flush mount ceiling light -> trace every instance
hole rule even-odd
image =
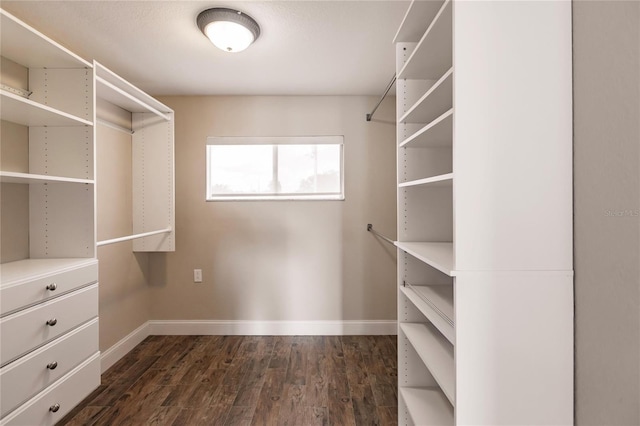
[[[215,46],[226,52],[239,52],[245,49],[259,37],[260,33],[260,27],[254,19],[247,15],[237,10],[226,8],[211,8],[200,13],[197,18],[197,24],[200,29],[210,40]]]

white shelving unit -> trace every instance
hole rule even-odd
[[[4,159],[0,169],[0,180],[1,184],[23,185],[24,200],[29,204],[29,227],[21,232],[30,239],[29,258],[37,260],[43,258],[95,258],[93,195],[94,191],[93,149],[93,100],[92,65],[7,13],[1,11],[2,39],[1,52],[3,57],[15,62],[28,70],[28,89],[34,93],[27,99],[2,89],[0,95],[3,121],[28,127],[28,139],[17,141],[4,141],[10,143],[28,145],[28,158]],[[75,224],[82,227],[82,237],[77,240],[58,241],[45,235],[58,236],[58,230],[68,228],[68,218],[81,219]],[[3,165],[8,162],[24,165],[19,169],[5,170]],[[13,206],[2,204],[3,212],[7,213]]]
[[[0,171],[3,246],[0,270],[0,425],[21,424],[54,425],[100,383],[100,355],[98,341],[98,270],[96,232],[96,123],[105,122],[97,117],[96,99],[109,102],[132,113],[132,130],[120,129],[132,134],[133,181],[133,234],[101,241],[101,245],[133,239],[135,251],[174,251],[174,134],[173,111],[98,63],[86,61],[0,8],[2,83],[8,86],[0,90],[1,115],[3,130],[3,155]]]
[[[0,92],[2,126],[16,131],[3,131],[2,144],[19,149],[4,149],[0,172],[3,247],[0,268],[0,424],[55,424],[100,383],[98,336],[98,299],[94,201],[95,191],[94,160],[94,90],[92,65],[0,8],[1,56],[16,65],[2,70],[2,81],[21,85]],[[29,93],[28,98],[12,93]]]
[[[98,246],[132,240],[134,251],[150,252],[175,250],[174,153],[174,113],[171,109],[131,84],[99,63],[94,62],[97,97],[132,114],[131,141],[132,147],[133,181],[133,229],[131,235],[119,236],[98,242]],[[106,121],[98,119],[98,123],[117,128]]]
[[[430,425],[573,424],[573,344],[571,128],[571,9],[567,2],[473,2],[448,0],[430,2],[412,1],[396,35],[398,175],[398,334],[399,424]]]

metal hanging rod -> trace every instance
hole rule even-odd
[[[393,85],[396,81],[396,74],[394,74],[390,82],[389,83],[380,99],[373,109],[372,112],[366,115],[366,121],[370,122],[372,118],[374,114],[384,99],[387,95]]]
[[[387,237],[381,234],[375,230],[373,229],[373,225],[371,224],[367,224],[367,231],[371,232],[375,235],[387,242],[395,246],[395,241],[394,241]]]
[[[106,240],[100,241],[96,243],[96,246],[102,246],[110,244],[142,238],[159,234],[168,233],[172,231],[172,227],[169,227],[164,229],[153,231],[142,233]]]

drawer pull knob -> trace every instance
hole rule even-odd
[[[48,290],[51,291],[55,291],[57,289],[57,285],[56,283],[52,283],[46,286],[47,291]]]
[[[47,365],[47,369],[52,370],[54,370],[58,365],[57,361],[55,361],[48,364]]]
[[[49,411],[53,412],[53,413],[57,412],[60,408],[60,404],[57,403],[51,406],[50,405]]]
[[[49,320],[45,323],[50,326],[55,326],[57,323],[57,319],[55,318],[53,318]]]

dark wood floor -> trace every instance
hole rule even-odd
[[[397,425],[397,342],[395,336],[150,336],[102,375],[102,385],[59,423],[70,425],[365,425]]]

